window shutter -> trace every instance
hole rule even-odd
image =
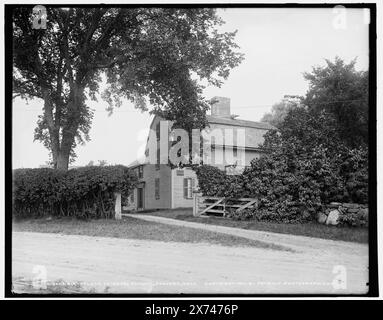
[[[193,198],[193,193],[195,186],[195,180],[193,177],[191,180],[191,189],[190,193],[192,198]]]
[[[184,197],[186,200],[188,193],[188,180],[189,179],[185,178],[182,180],[184,181],[183,186],[184,193]]]
[[[193,197],[193,190],[194,180],[193,178],[189,178],[188,193],[188,199],[192,199]]]

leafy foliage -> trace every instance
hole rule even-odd
[[[281,101],[273,105],[270,113],[267,113],[262,117],[261,122],[266,122],[278,128],[281,123],[283,123],[283,122],[289,111],[302,104],[303,97],[286,95]]]
[[[348,153],[343,155],[339,160],[340,172],[345,178],[346,189],[350,199],[357,203],[368,203],[368,175],[369,177],[368,168],[368,151],[364,148],[359,148],[357,149],[350,149]]]
[[[197,175],[199,184],[199,188],[202,193],[207,196],[227,196],[233,197],[240,194],[241,190],[238,189],[239,185],[241,181],[238,176],[231,175],[227,175],[221,170],[213,166],[207,165],[193,167]]]
[[[341,213],[339,218],[339,222],[341,225],[345,225],[355,227],[368,227],[368,209],[363,209],[355,212],[349,212],[351,211]]]
[[[278,131],[272,130],[265,135],[265,141],[262,147],[265,152],[259,159],[254,159],[241,175],[235,177],[226,175],[217,168],[203,167],[196,169],[200,188],[203,194],[211,196],[248,197],[260,199],[259,208],[246,210],[239,217],[233,214],[234,218],[252,218],[263,220],[282,222],[301,222],[314,220],[317,212],[330,202],[347,202],[368,203],[368,165],[366,148],[352,149],[342,143],[332,115],[322,111],[319,116],[304,107],[298,107],[289,112]]]
[[[243,59],[242,54],[236,52],[237,46],[234,42],[235,32],[218,32],[216,28],[224,23],[213,8],[72,8],[66,9],[47,6],[47,28],[43,30],[32,30],[32,14],[30,7],[20,7],[13,10],[14,68],[13,86],[15,95],[25,99],[40,98],[43,103],[43,115],[39,118],[34,138],[40,141],[52,152],[52,161],[55,168],[68,169],[69,157],[74,157],[76,144],[88,141],[93,113],[86,103],[87,99],[96,100],[102,75],[106,76],[107,88],[101,95],[104,100],[108,102],[110,112],[121,104],[122,98],[132,101],[139,110],[148,111],[148,101],[153,108],[149,111],[175,122],[175,126],[187,129],[192,127],[201,128],[206,125],[205,115],[209,105],[202,96],[202,87],[195,79],[205,80],[210,84],[218,86],[229,76],[230,70],[238,65]]]
[[[369,75],[368,71],[356,71],[355,68],[356,59],[347,64],[337,56],[335,61],[326,60],[326,67],[314,67],[311,73],[304,73],[305,79],[309,81],[309,89],[303,102],[306,105],[314,112],[326,111],[334,116],[337,124],[337,129],[342,140],[349,146],[353,148],[363,145],[368,145],[368,105]]]
[[[65,171],[45,168],[39,169],[16,169],[13,173],[13,214],[17,216],[42,216],[46,215],[61,216],[70,216],[80,218],[109,218],[113,216],[114,212],[114,192],[120,192],[126,198],[132,190],[137,179],[135,175],[126,167],[120,166],[89,166]]]

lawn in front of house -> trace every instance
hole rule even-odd
[[[181,209],[163,210],[144,212],[142,214],[152,215],[175,219],[230,227],[279,233],[314,237],[319,238],[364,243],[368,243],[368,228],[341,226],[331,226],[320,224],[315,222],[298,224],[299,223],[280,223],[250,220],[235,220],[228,218],[209,216],[211,217],[194,217],[191,208],[179,208]]]
[[[104,219],[90,220],[87,221],[69,218],[42,218],[18,219],[13,222],[12,231],[27,232],[54,233],[69,235],[81,235],[103,237],[111,237],[129,239],[135,239],[171,242],[186,242],[216,244],[226,246],[248,246],[266,249],[281,250],[286,250],[286,247],[264,242],[214,232],[210,231],[184,227],[174,226],[141,220],[130,217],[125,217],[121,220]]]

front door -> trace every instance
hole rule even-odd
[[[144,209],[144,189],[142,188],[138,188],[137,191],[137,210],[141,210]]]

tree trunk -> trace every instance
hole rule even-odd
[[[48,129],[50,140],[50,147],[52,155],[52,159],[54,168],[58,167],[57,166],[57,160],[60,149],[59,126],[55,126],[55,121],[53,115],[53,103],[50,95],[49,90],[45,89],[43,90],[44,108],[44,117],[46,121]]]
[[[60,152],[57,158],[56,169],[61,170],[68,170],[69,164],[69,155],[67,155],[62,152]]]
[[[62,122],[63,122],[61,110],[62,106],[60,101],[52,101],[52,98],[48,89],[44,89],[43,95],[44,101],[44,116],[49,134],[49,148],[52,154],[53,168],[60,170],[68,170],[71,151],[75,144],[75,138],[79,126],[81,109],[83,102],[83,87],[76,83],[72,83],[71,86],[70,100],[67,105],[67,112],[65,124],[61,126]],[[54,105],[56,109],[55,117],[53,113]],[[62,135],[60,140],[60,126],[62,130]]]
[[[57,164],[56,169],[63,170],[68,170],[70,156],[72,148],[74,144],[75,139],[75,135],[77,131],[78,126],[74,123],[72,123],[69,127],[64,129],[62,138],[60,146],[60,150],[58,154],[57,160]]]

